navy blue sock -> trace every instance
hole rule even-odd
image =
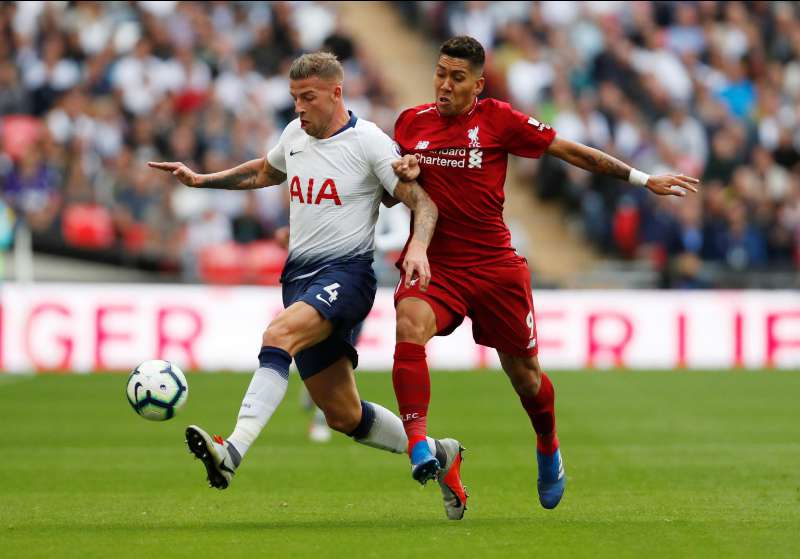
[[[289,373],[289,367],[292,361],[291,355],[283,349],[271,346],[263,346],[259,354],[259,365],[263,368],[268,368],[278,373],[283,377],[288,379]]]
[[[361,400],[361,405],[362,413],[360,422],[352,432],[347,435],[355,439],[363,439],[368,435],[375,421],[375,411],[371,403],[366,401]]]

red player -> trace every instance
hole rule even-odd
[[[546,153],[591,172],[613,176],[650,189],[654,194],[684,196],[687,191],[696,192],[699,180],[683,175],[650,176],[600,151],[556,136],[554,129],[496,99],[477,99],[483,88],[484,49],[474,38],[461,36],[443,43],[434,76],[435,102],[405,110],[396,121],[395,138],[404,156],[394,169],[403,180],[417,179],[439,208],[439,221],[427,252],[432,274],[428,288],[406,276],[396,290],[397,340],[394,357],[393,382],[401,416],[408,438],[413,478],[422,483],[437,476],[443,492],[452,491],[449,518],[461,518],[467,502],[457,463],[439,475],[441,467],[426,441],[426,419],[430,398],[430,382],[424,345],[435,335],[448,335],[469,315],[476,343],[496,348],[502,364],[537,434],[538,489],[541,506],[550,509],[559,504],[566,482],[555,425],[553,384],[540,367],[529,272],[526,260],[517,254],[510,243],[510,233],[503,220],[504,184],[509,154],[537,158]]]

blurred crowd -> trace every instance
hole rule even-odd
[[[187,189],[169,175],[146,167],[146,161],[182,161],[198,172],[215,172],[264,155],[294,114],[286,74],[291,60],[303,52],[327,48],[344,63],[347,79],[345,94],[348,108],[390,130],[394,121],[393,99],[374,68],[342,28],[334,6],[315,2],[202,2],[142,1],[138,2],[0,2],[0,214],[16,213],[33,232],[34,244],[48,249],[103,254],[105,259],[144,263],[149,267],[197,277],[202,256],[211,247],[228,246],[229,251],[211,257],[211,262],[231,260],[230,246],[269,241],[287,222],[288,199],[282,187],[240,193]],[[260,251],[270,257],[281,253]]]
[[[702,178],[702,194],[681,199],[655,197],[620,182],[592,176],[547,157],[525,168],[541,197],[559,200],[591,241],[608,254],[650,261],[662,274],[666,286],[690,288],[725,284],[726,271],[797,270],[800,264],[800,6],[795,2],[645,2],[592,1],[580,2],[397,2],[413,24],[426,27],[439,39],[458,34],[474,35],[488,50],[486,95],[501,98],[553,125],[560,135],[604,150],[649,173],[676,171]],[[717,270],[716,276],[707,276],[703,270]]]
[[[285,189],[276,188],[240,193],[187,189],[168,175],[146,167],[148,160],[182,161],[199,172],[214,172],[263,155],[294,114],[285,71],[299,53],[326,48],[345,63],[347,107],[391,132],[397,107],[375,66],[342,28],[334,4],[311,2],[140,2],[0,2],[0,217],[0,248],[8,242],[9,215],[24,218],[37,246],[56,251],[72,251],[197,277],[206,253],[212,263],[236,260],[242,254],[231,249],[280,238],[288,216]],[[501,98],[553,125],[560,135],[605,150],[648,172],[679,171],[702,178],[702,195],[683,198],[658,198],[614,180],[589,175],[551,158],[519,164],[542,198],[558,200],[590,241],[607,254],[651,262],[670,287],[702,287],[724,284],[725,271],[798,270],[800,256],[800,5],[788,2],[521,2],[397,2],[417,28],[427,28],[439,39],[458,34],[472,34],[488,49],[486,95]],[[263,258],[280,260],[280,252],[261,250]],[[215,256],[210,249],[229,247]]]

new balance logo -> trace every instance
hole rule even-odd
[[[416,286],[415,285],[419,280],[419,278],[412,278],[414,279],[410,280],[410,286],[412,287]]]
[[[550,126],[542,123],[533,117],[530,117],[527,122],[529,124],[535,127],[540,131],[543,131],[544,129],[548,129],[551,127]]]
[[[422,150],[427,149],[429,145],[430,141],[421,140],[416,144],[415,149]]]

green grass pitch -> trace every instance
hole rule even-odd
[[[535,557],[800,557],[800,374],[771,372],[565,372],[552,374],[556,388],[559,432],[569,481],[565,498],[554,512],[541,509],[536,497],[532,430],[504,376],[495,372],[434,373],[430,433],[459,438],[467,448],[462,474],[471,494],[466,518],[460,522],[446,521],[436,484],[422,488],[411,480],[406,458],[358,445],[340,435],[324,446],[306,440],[308,417],[298,403],[298,378],[293,375],[287,399],[247,458],[230,489],[221,492],[207,488],[203,467],[188,454],[183,442],[183,427],[194,422],[226,435],[232,427],[249,375],[189,375],[190,393],[187,407],[172,422],[152,423],[135,416],[123,396],[125,375],[0,377],[0,556],[9,558],[178,557],[229,559],[240,557]],[[395,408],[389,374],[359,374],[361,396]]]

